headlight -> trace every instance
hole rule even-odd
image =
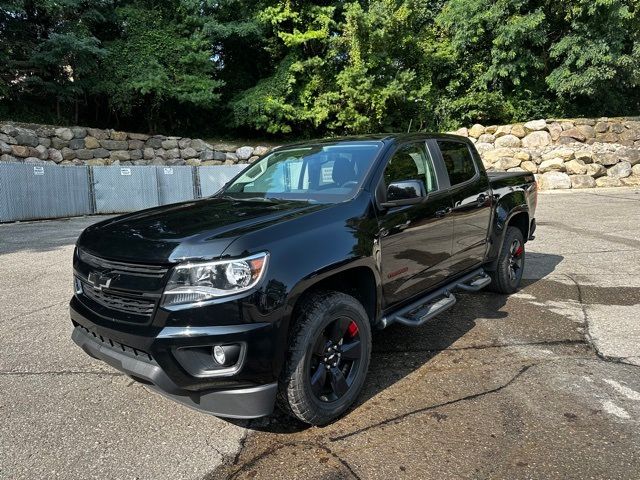
[[[241,259],[195,263],[189,263],[176,266],[173,270],[164,292],[162,306],[173,306],[198,303],[220,297],[243,292],[251,289],[260,281],[266,269],[269,255],[265,252]]]

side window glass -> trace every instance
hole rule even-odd
[[[450,181],[451,186],[457,185],[473,178],[476,173],[476,167],[470,151],[466,144],[459,142],[440,140],[437,142],[443,157]]]
[[[421,180],[425,183],[426,191],[431,192],[437,190],[437,184],[435,171],[431,159],[428,155],[424,145],[420,143],[404,145],[399,149],[394,154],[387,164],[384,174],[384,181],[387,186],[391,183],[406,180]]]

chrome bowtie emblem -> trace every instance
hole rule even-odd
[[[109,288],[110,285],[113,278],[98,272],[90,272],[88,276],[88,282],[93,285],[96,289],[101,290],[104,288]]]

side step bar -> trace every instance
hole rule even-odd
[[[487,286],[491,283],[491,277],[483,271],[477,275],[466,282],[457,282],[456,288],[471,292],[476,292]]]
[[[478,291],[486,286],[491,282],[491,278],[486,273],[483,269],[478,269],[451,283],[404,307],[390,315],[382,318],[379,324],[382,329],[393,323],[400,323],[407,326],[419,326],[452,307],[456,302],[456,298],[451,291],[457,289],[473,292]]]

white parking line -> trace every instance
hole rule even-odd
[[[604,410],[608,413],[623,419],[629,419],[630,417],[628,412],[611,401],[607,400],[602,403]]]
[[[640,393],[634,390],[611,379],[604,379],[604,381],[613,387],[617,392],[631,400],[640,401]]]

